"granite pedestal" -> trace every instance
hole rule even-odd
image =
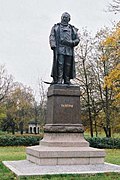
[[[83,135],[84,129],[80,119],[80,91],[79,86],[67,85],[53,85],[48,88],[48,92],[47,97],[48,97],[47,104],[47,111],[46,122],[44,130],[45,131],[43,140],[40,141],[40,145],[36,146],[28,147],[26,150],[27,156],[27,160],[28,160],[35,163],[39,165],[83,165],[98,164],[102,164],[104,163],[105,151],[100,149],[97,149],[89,147],[89,143],[85,140]]]

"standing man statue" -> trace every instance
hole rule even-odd
[[[56,24],[53,26],[49,37],[51,49],[53,50],[53,64],[51,76],[53,77],[53,84],[62,84],[64,79],[64,84],[70,84],[70,79],[71,79],[75,78],[76,72],[75,74],[75,70],[74,51],[74,47],[78,45],[79,41],[80,41],[77,33],[78,29],[73,26],[69,24],[70,18],[70,14],[69,14],[66,12],[62,14],[61,18],[61,22]]]

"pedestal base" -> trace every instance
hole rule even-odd
[[[40,145],[42,146],[55,147],[88,147],[89,145],[89,143],[84,139],[83,134],[83,133],[45,133],[44,136],[43,140],[40,141]]]
[[[104,150],[92,148],[90,147],[56,147],[38,146],[33,146],[35,147],[31,147],[27,148],[27,160],[28,160],[35,163],[39,165],[82,165],[99,164],[103,164],[104,162],[105,153]]]
[[[47,97],[48,95],[47,106],[47,111],[46,122],[45,126],[44,131],[45,132],[43,140],[40,141],[40,145],[38,146],[28,147],[27,150],[27,160],[28,160],[37,164],[42,165],[80,165],[99,164],[103,164],[104,162],[105,153],[104,150],[98,149],[93,148],[89,147],[89,143],[85,140],[83,135],[84,129],[80,119],[80,90],[79,86],[57,85],[53,85],[48,88],[48,92]]]
[[[43,140],[40,141],[40,145],[38,146],[28,147],[27,150],[27,160],[28,160],[37,164],[42,165],[81,165],[98,164],[102,164],[104,163],[105,151],[100,149],[97,149],[89,147],[89,143],[84,139],[83,134],[84,133],[45,133],[44,136]]]

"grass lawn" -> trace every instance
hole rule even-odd
[[[11,160],[21,160],[26,158],[25,149],[25,147],[20,147],[21,146],[17,147],[0,147],[0,180],[10,180],[17,179],[15,175],[2,164],[2,161]],[[120,174],[118,173],[103,173],[105,174],[89,175],[57,175],[49,176],[51,175],[41,176],[25,177],[21,177],[20,180],[44,180],[50,180],[48,179],[55,180],[114,180],[120,180]],[[110,149],[106,150],[107,155],[105,161],[110,163],[119,164],[120,166],[120,149]]]
[[[98,132],[98,137],[102,138],[106,137],[105,133],[102,131],[100,132]],[[113,133],[111,137],[114,138],[120,138],[120,133]],[[86,138],[90,137],[90,132],[86,131],[85,130],[84,135]],[[97,134],[93,133],[94,137],[96,137],[96,135]]]

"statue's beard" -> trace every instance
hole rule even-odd
[[[61,24],[66,26],[67,24],[68,26],[68,22],[67,22],[63,20],[62,19]]]

